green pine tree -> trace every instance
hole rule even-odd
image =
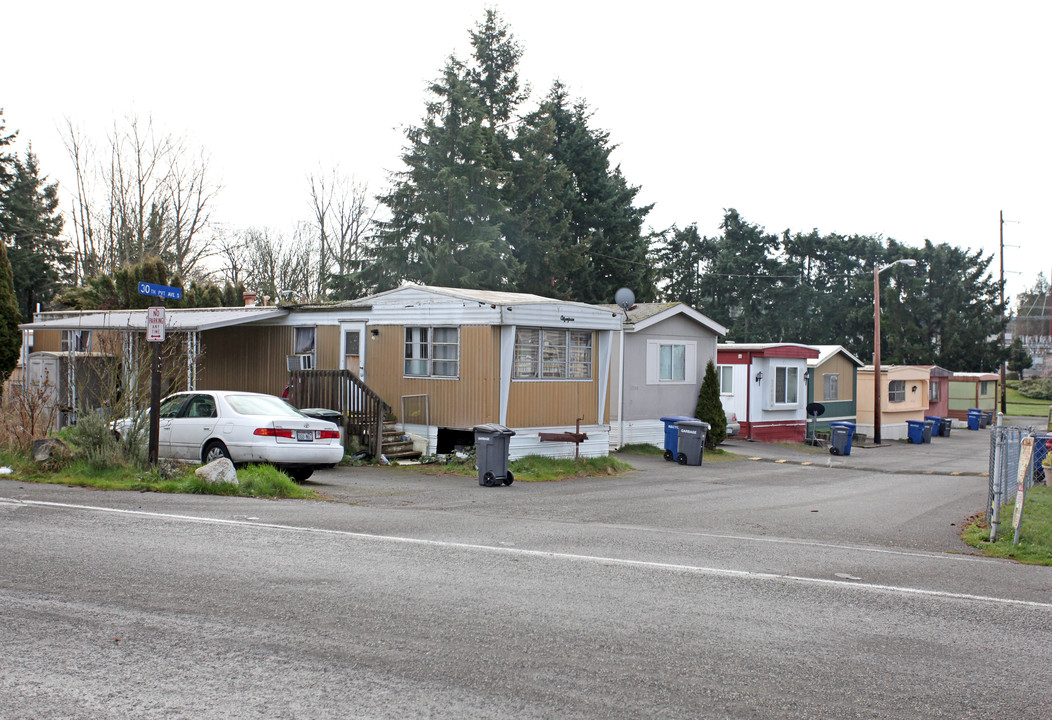
[[[698,419],[709,424],[705,442],[707,449],[714,449],[727,438],[726,432],[727,418],[720,399],[719,383],[715,365],[711,359],[707,364],[705,373],[696,404],[695,415]]]
[[[0,242],[0,385],[7,380],[17,364],[22,343],[21,332],[18,327],[20,319],[15,297],[13,276],[10,264],[8,260],[5,243]]]
[[[14,158],[12,175],[0,209],[0,235],[8,244],[8,256],[13,274],[17,306],[24,318],[31,318],[38,304],[48,305],[62,283],[70,279],[73,259],[61,237],[63,221],[58,209],[59,203],[57,183],[47,183],[46,177],[41,177],[36,157],[30,148],[24,159]]]

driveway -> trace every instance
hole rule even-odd
[[[808,446],[787,446],[732,440],[723,445],[731,456],[709,456],[701,466],[681,466],[654,456],[623,455],[636,470],[622,475],[538,483],[518,481],[509,487],[481,488],[474,477],[449,475],[425,466],[340,468],[314,475],[312,487],[336,501],[374,508],[472,512],[485,527],[485,518],[493,516],[575,523],[600,523],[674,531],[709,532],[751,536],[769,535],[818,541],[859,543],[942,552],[973,553],[958,537],[963,523],[986,506],[989,431],[954,430],[951,436],[922,445],[894,442],[878,448],[855,448],[850,456],[838,457]]]

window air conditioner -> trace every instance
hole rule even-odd
[[[288,371],[301,370],[309,370],[313,369],[313,356],[309,354],[304,354],[300,355],[293,355],[287,356],[287,363]]]

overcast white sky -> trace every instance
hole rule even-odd
[[[31,140],[45,172],[65,185],[71,172],[60,134],[67,117],[101,145],[115,118],[136,114],[208,151],[212,175],[223,184],[213,216],[234,227],[265,226],[288,232],[297,220],[309,218],[306,177],[311,171],[336,166],[380,192],[389,170],[398,169],[404,127],[421,121],[427,87],[451,52],[468,56],[468,32],[488,6],[498,8],[525,49],[519,71],[538,98],[558,78],[595,110],[594,122],[620,146],[614,155],[629,182],[641,186],[640,202],[656,204],[649,221],[654,228],[697,223],[702,234],[715,235],[725,207],[770,230],[879,234],[916,246],[928,240],[994,253],[993,274],[998,275],[998,211],[1006,213],[1004,263],[1011,296],[1052,272],[1052,85],[1052,2],[963,2],[756,2],[720,0],[626,2],[419,0],[376,2],[286,2],[62,0],[8,3],[3,12],[0,99],[9,130],[18,130],[21,147]]]

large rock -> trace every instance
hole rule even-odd
[[[202,466],[195,471],[196,475],[211,484],[228,483],[239,485],[236,470],[231,460],[224,458],[220,458],[212,462]]]
[[[56,438],[45,438],[43,439],[34,440],[32,450],[33,457],[36,462],[45,462],[51,459],[53,455],[69,455],[70,451],[69,447],[61,440]]]

